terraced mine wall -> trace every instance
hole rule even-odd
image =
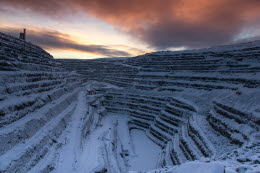
[[[127,116],[131,118],[128,124],[130,129],[140,129],[145,131],[148,137],[162,148],[162,152],[159,167],[177,165],[194,160],[198,160],[202,158],[210,158],[213,160],[226,159],[225,154],[242,148],[246,145],[252,145],[257,148],[259,145],[259,141],[250,140],[252,136],[259,136],[259,113],[260,105],[258,104],[260,96],[260,42],[257,41],[248,43],[224,46],[220,46],[207,49],[173,52],[157,52],[123,59],[93,60],[57,60],[67,69],[78,72],[86,80],[96,80],[109,83],[118,86],[120,89],[112,89],[105,92],[105,100],[103,104],[108,112],[118,113]],[[248,164],[254,164],[252,159],[248,158]],[[240,157],[238,153],[237,158]]]
[[[0,172],[26,172],[40,164],[42,160],[50,159],[48,164],[44,167],[31,172],[48,172],[54,169],[53,164],[55,158],[50,158],[51,154],[55,148],[59,148],[63,144],[57,141],[62,137],[73,117],[73,112],[76,108],[76,103],[78,99],[78,94],[85,89],[81,87],[82,81],[78,74],[70,72],[63,68],[55,61],[51,55],[39,47],[19,39],[0,33],[0,126]],[[92,125],[96,125],[95,122],[102,117],[102,112],[98,102],[101,98],[96,98],[84,106],[89,107],[95,106],[90,114],[85,114],[86,118],[83,117],[84,123],[82,130],[82,134],[86,134]]]
[[[156,52],[135,57],[115,59],[77,60],[68,59],[54,60],[51,55],[39,47],[19,39],[0,33],[0,159],[0,172],[55,172],[64,171],[69,164],[73,166],[65,171],[74,172],[80,172],[80,150],[97,127],[102,125],[98,123],[109,114],[114,114],[129,118],[126,124],[128,131],[135,129],[144,131],[147,137],[162,149],[158,161],[158,168],[167,168],[176,165],[181,165],[196,160],[206,163],[218,161],[223,162],[225,171],[233,171],[258,170],[260,161],[259,156],[260,142],[259,126],[260,102],[260,41],[205,49],[175,52]],[[103,141],[89,146],[101,145],[104,162],[96,170],[100,172],[128,172],[128,152],[122,148],[121,141],[117,137],[118,129],[110,126],[121,126],[120,121],[115,118],[111,123],[107,121],[112,130],[101,135]],[[89,96],[87,91],[94,88],[98,94]],[[83,162],[86,156],[90,153],[84,153]],[[108,139],[109,134],[112,140]]]

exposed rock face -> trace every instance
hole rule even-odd
[[[162,149],[156,166],[163,172],[172,171],[191,170],[199,164],[204,169],[220,171],[254,171],[260,168],[259,164],[260,136],[259,132],[260,96],[260,41],[255,42],[197,50],[174,52],[157,52],[130,58],[114,59],[80,60],[54,60],[52,56],[39,47],[15,38],[0,33],[0,138],[0,172],[96,172],[126,172],[130,170],[129,161],[134,157],[128,140],[131,129],[138,129],[144,131],[147,137]],[[97,90],[97,95],[88,95],[87,91],[93,89]],[[98,157],[98,161],[88,165],[92,160],[86,156],[93,157]],[[98,150],[91,151],[96,145]],[[116,114],[121,116],[110,116]]]

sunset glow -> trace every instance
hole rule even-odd
[[[193,1],[185,0],[166,0],[162,1],[158,0],[134,0],[130,1],[118,0],[97,0],[93,1],[83,0],[79,0],[75,1],[71,0],[58,1],[54,0],[36,1],[30,0],[0,0],[0,31],[17,37],[22,28],[27,28],[29,41],[41,46],[48,51],[56,58],[89,58],[110,57],[133,56],[159,50],[177,50],[185,48],[198,48],[243,41],[259,39],[260,35],[259,29],[260,25],[260,1],[256,0],[215,0],[211,1],[203,0],[197,0]]]

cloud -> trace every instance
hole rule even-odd
[[[201,47],[219,44],[224,44],[232,42],[239,33],[246,28],[260,22],[259,20],[254,20],[260,17],[260,0],[196,0],[192,1],[188,0],[107,0],[66,0],[62,1],[52,0],[39,1],[29,0],[1,0],[0,5],[8,6],[21,9],[28,9],[33,12],[43,14],[49,16],[54,16],[67,14],[71,15],[77,11],[82,11],[104,21],[146,43],[153,48],[162,49],[173,47]]]
[[[95,54],[109,57],[130,56],[132,55],[127,52],[113,49],[110,48],[110,47],[102,45],[88,45],[80,44],[70,38],[70,36],[57,31],[48,30],[34,29],[30,29],[27,38],[27,40],[40,46],[44,48],[44,49],[51,50],[59,49],[64,50],[79,51],[79,52]],[[15,36],[17,36],[21,29],[15,28],[8,28],[4,27],[6,28],[0,28],[0,31]]]

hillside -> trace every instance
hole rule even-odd
[[[260,170],[260,60],[260,41],[209,48],[205,49],[170,52],[155,52],[130,58],[85,60],[67,59],[54,60],[52,56],[39,47],[7,35],[0,33],[0,93],[0,172],[126,172],[130,171],[159,172],[256,172]],[[96,89],[97,94],[89,95],[88,91]]]

